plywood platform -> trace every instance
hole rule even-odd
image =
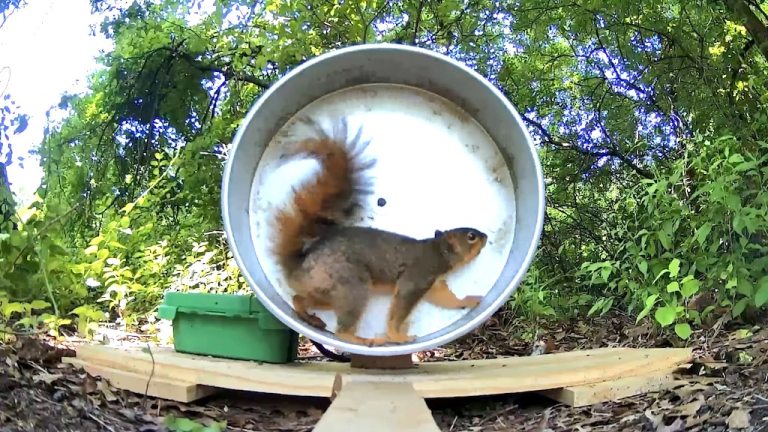
[[[666,373],[691,360],[691,349],[643,349],[611,348],[525,357],[515,357],[486,360],[422,363],[405,370],[375,370],[353,369],[347,364],[327,362],[303,362],[281,365],[198,356],[175,352],[171,349],[124,349],[95,345],[78,347],[76,358],[69,358],[64,361],[84,367],[90,374],[113,379],[120,375],[125,387],[134,385],[128,378],[138,380],[143,394],[151,372],[153,381],[158,383],[154,392],[150,381],[150,396],[165,397],[161,384],[165,382],[188,386],[204,386],[289,395],[330,397],[337,373],[371,381],[410,382],[418,394],[424,398],[457,397],[513,393],[554,389],[584,385],[635,376],[655,375]],[[190,401],[204,393],[187,391],[170,399]]]
[[[328,362],[302,362],[280,365],[189,355],[162,348],[125,349],[94,345],[79,347],[75,358],[65,358],[64,361],[84,368],[89,374],[107,379],[113,386],[142,394],[184,402],[190,402],[224,389],[230,389],[298,396],[313,396],[335,398],[334,402],[318,424],[316,431],[348,430],[351,416],[366,420],[366,424],[355,424],[356,429],[364,427],[368,430],[436,430],[423,398],[461,397],[528,392],[535,391],[569,405],[581,406],[667,388],[676,384],[675,372],[692,360],[692,349],[645,349],[609,348],[526,357],[514,357],[484,360],[420,363],[409,369],[391,370],[356,369],[347,364]],[[361,392],[379,395],[365,404],[354,404],[355,394]],[[384,419],[379,415],[385,404],[391,415]],[[411,418],[412,428],[405,428],[399,422]]]

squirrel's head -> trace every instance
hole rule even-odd
[[[435,239],[440,239],[446,247],[446,251],[448,252],[454,266],[463,265],[475,258],[481,251],[487,243],[487,235],[477,229],[461,227],[463,228],[456,228],[444,231],[435,230]]]

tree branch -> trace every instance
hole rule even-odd
[[[225,77],[225,79],[232,80],[232,79],[253,84],[263,89],[268,89],[271,85],[271,83],[249,74],[241,73],[237,73],[220,66],[215,65],[211,65],[195,59],[191,55],[184,53],[179,53],[180,57],[186,61],[189,65],[202,72],[214,72],[219,73]]]
[[[605,157],[614,157],[629,167],[639,175],[645,178],[652,179],[653,175],[651,172],[637,165],[628,157],[616,148],[611,148],[606,150],[596,151],[588,150],[554,138],[546,129],[542,124],[524,115],[522,117],[525,122],[539,131],[545,141],[560,148],[572,150],[584,155],[598,158]]]
[[[768,28],[762,20],[755,14],[746,1],[742,0],[723,0],[726,6],[739,22],[743,23],[747,30],[755,41],[758,47],[766,60],[768,60]]]
[[[422,14],[425,0],[420,0],[414,25],[412,41],[412,45],[416,46],[421,19]]]

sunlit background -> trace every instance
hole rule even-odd
[[[20,112],[29,116],[29,126],[21,133],[12,136],[13,163],[7,168],[10,184],[18,204],[22,206],[30,201],[41,181],[42,171],[34,151],[43,140],[46,124],[62,120],[60,115],[48,118],[47,111],[58,104],[64,94],[80,94],[87,91],[89,74],[100,67],[97,61],[99,55],[112,49],[113,43],[97,30],[103,16],[92,13],[88,0],[35,0],[11,14],[0,30],[0,97],[9,94],[19,107]],[[190,12],[190,22],[211,12],[213,2],[204,2],[200,10]],[[5,158],[7,148],[0,157]]]

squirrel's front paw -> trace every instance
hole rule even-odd
[[[473,308],[479,305],[483,298],[482,296],[467,296],[462,299],[462,303],[463,307],[468,308]]]

